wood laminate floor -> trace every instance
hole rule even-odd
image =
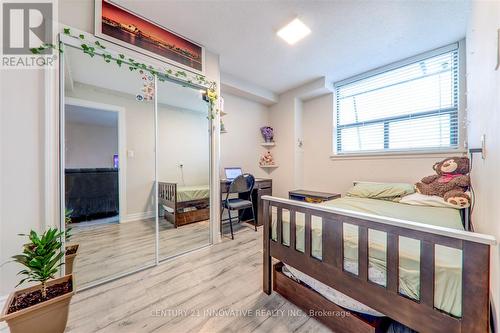
[[[78,255],[75,260],[74,269],[75,279],[78,286],[86,286],[94,282],[138,269],[145,266],[155,264],[155,219],[149,219],[122,223],[96,224],[85,226],[77,224],[73,225],[71,243],[79,243]],[[209,221],[204,221],[183,226],[175,229],[172,224],[160,218],[159,229],[159,252],[160,260],[181,253],[209,244]]]
[[[235,236],[235,240],[226,239],[220,244],[200,250],[164,263],[158,266],[76,294],[72,300],[67,331],[72,333],[81,332],[166,332],[170,333],[201,332],[330,332],[327,328],[315,320],[307,316],[295,306],[277,294],[265,295],[262,291],[262,229],[256,232],[249,228],[242,228]]]

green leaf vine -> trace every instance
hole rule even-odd
[[[155,69],[153,66],[142,63],[132,58],[125,59],[125,54],[118,54],[116,58],[109,52],[105,51],[106,47],[100,41],[90,42],[86,42],[84,34],[73,35],[70,28],[65,27],[62,32],[66,35],[75,38],[81,41],[80,48],[83,53],[93,58],[96,55],[101,56],[106,63],[113,63],[120,67],[125,64],[131,72],[139,70],[147,71],[157,78],[159,82],[164,82],[169,79],[184,82],[190,84],[197,84],[207,87],[206,96],[209,106],[209,114],[207,118],[213,120],[219,112],[218,105],[217,85],[215,81],[208,81],[205,76],[199,74],[195,74],[194,81],[188,78],[187,72],[182,70],[173,70],[169,68],[165,68],[162,70]],[[29,49],[34,54],[40,54],[47,49],[53,49],[63,53],[62,43],[58,47],[53,44],[45,43],[37,48]],[[96,52],[97,49],[101,52]]]

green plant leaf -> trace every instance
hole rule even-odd
[[[70,33],[70,28],[65,28],[63,29],[64,33],[64,34],[69,35]]]
[[[55,228],[51,228],[40,235],[33,230],[27,236],[30,242],[23,245],[23,254],[12,256],[13,261],[25,266],[18,274],[25,276],[20,281],[18,285],[27,282],[39,282],[43,284],[49,279],[54,277],[58,270],[59,262],[62,258],[64,254],[62,248],[61,240],[64,235],[64,233]]]

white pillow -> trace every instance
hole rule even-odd
[[[408,195],[401,198],[400,203],[409,204],[409,205],[426,206],[438,207],[453,208],[458,209],[465,208],[467,207],[462,207],[454,205],[445,201],[442,197],[438,196],[434,196],[424,195],[420,193],[416,193]]]

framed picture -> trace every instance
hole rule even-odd
[[[196,73],[204,74],[205,68],[204,60],[205,56],[205,51],[203,47],[167,29],[108,0],[95,0],[95,35],[100,38],[104,39],[122,46],[183,68]]]

